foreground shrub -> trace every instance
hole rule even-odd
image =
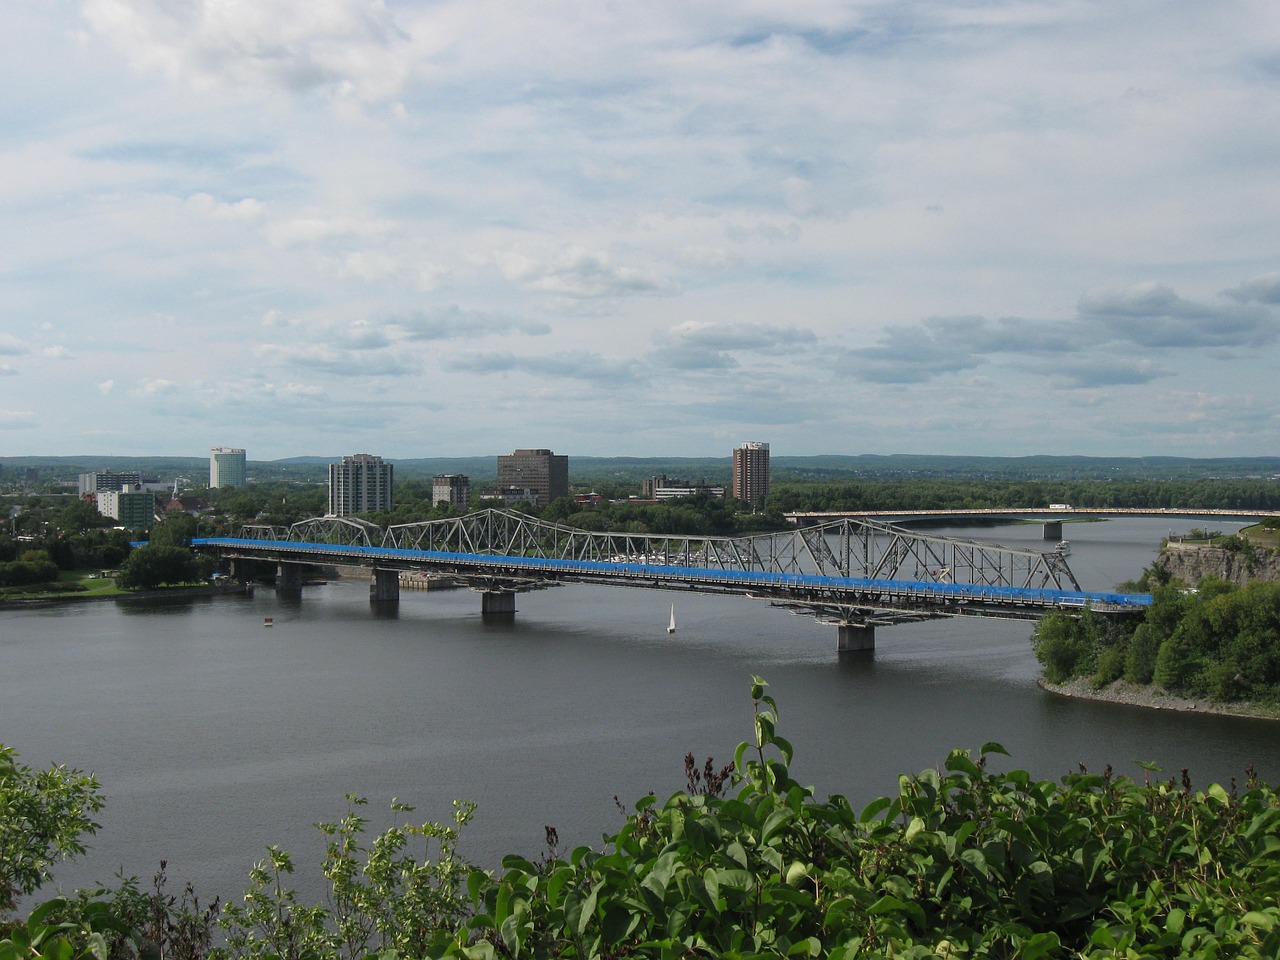
[[[1191,958],[1275,958],[1280,953],[1280,794],[1250,775],[1245,784],[1195,791],[1189,777],[1153,782],[1079,770],[1057,781],[1032,779],[1024,770],[993,771],[987,758],[1006,752],[997,744],[949,754],[942,768],[900,778],[898,792],[857,809],[841,795],[822,800],[790,777],[792,746],[777,733],[777,706],[753,677],[754,738],[739,747],[731,769],[686,760],[687,787],[660,804],[652,794],[641,799],[601,850],[581,846],[562,858],[550,827],[547,854],[536,861],[511,855],[495,873],[468,868],[454,855],[457,831],[471,817],[471,805],[458,805],[454,826],[395,827],[365,846],[358,797],[342,821],[318,825],[328,839],[324,870],[330,884],[326,905],[303,903],[288,884],[294,863],[279,849],[254,869],[246,896],[218,917],[226,943],[208,953],[215,960],[341,960],[412,958],[819,957],[852,958]],[[136,902],[132,915],[95,900],[65,920],[45,905],[0,945],[0,960],[130,960],[134,957],[198,960],[209,948],[213,911],[163,897]]]
[[[1031,779],[1025,771],[990,772],[986,756],[1005,752],[988,743],[976,759],[964,751],[952,751],[942,770],[901,778],[899,794],[857,810],[842,796],[820,801],[788,775],[792,747],[775,733],[776,707],[755,679],[756,739],[738,750],[736,795],[679,792],[662,805],[645,796],[603,852],[584,848],[537,863],[509,856],[498,874],[473,873],[468,884],[476,913],[464,928],[431,952],[438,957],[691,957],[695,956],[920,957],[1274,957],[1280,953],[1280,803],[1274,791],[1251,779],[1243,795],[1217,786],[1195,793],[1187,780],[1154,784],[1080,770],[1058,782]]]

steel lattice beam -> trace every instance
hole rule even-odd
[[[798,573],[889,580],[898,579],[983,585],[1080,589],[1064,558],[1058,553],[1020,549],[929,535],[877,521],[849,517],[793,531],[733,538],[593,532],[544,521],[508,510],[490,509],[459,517],[388,527],[380,544],[399,548],[554,559],[660,563],[714,569],[777,573]]]

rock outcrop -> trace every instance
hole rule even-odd
[[[1175,542],[1168,544],[1155,561],[1156,567],[1186,584],[1193,585],[1207,574],[1227,580],[1237,585],[1242,585],[1252,580],[1280,581],[1280,550],[1247,546],[1238,551],[1199,545],[1188,545]]]

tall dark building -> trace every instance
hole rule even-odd
[[[497,465],[497,483],[499,491],[518,490],[528,491],[528,498],[535,506],[542,507],[560,497],[568,495],[568,458],[564,455],[556,455],[548,449],[517,449],[511,455],[499,455]]]
[[[768,443],[747,441],[733,451],[732,494],[734,499],[757,506],[762,504],[768,493],[770,481],[770,456]]]

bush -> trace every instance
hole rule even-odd
[[[95,777],[60,765],[39,772],[17,762],[17,752],[0,743],[0,915],[14,909],[17,897],[32,893],[49,878],[52,865],[59,859],[71,857],[83,852],[82,836],[94,834],[99,825],[91,818],[103,807]]]

